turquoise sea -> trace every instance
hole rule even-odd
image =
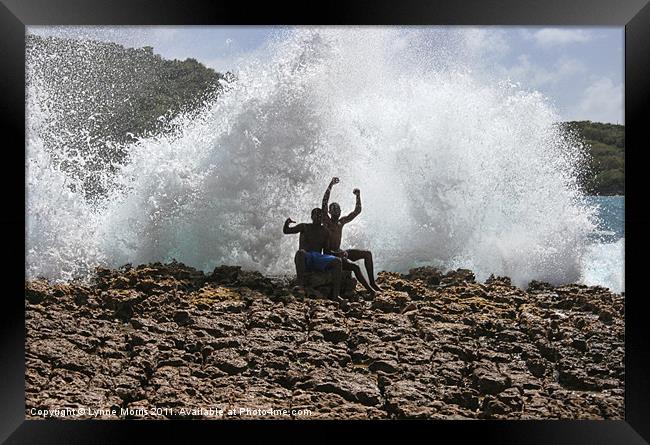
[[[605,286],[616,292],[624,292],[624,251],[625,219],[624,196],[591,196],[587,199],[598,208],[598,226],[591,238],[591,242],[583,259],[582,280],[584,284]]]

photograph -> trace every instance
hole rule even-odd
[[[286,26],[25,25],[25,420],[268,420],[626,420],[625,228],[625,80],[626,30],[624,26]]]

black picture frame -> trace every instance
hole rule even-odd
[[[25,196],[20,190],[26,190],[24,171],[24,153],[18,148],[25,145],[24,107],[25,103],[25,27],[31,25],[210,25],[261,24],[476,25],[521,25],[625,26],[625,115],[626,133],[625,278],[626,288],[625,421],[483,421],[375,422],[372,431],[380,434],[399,426],[416,427],[433,438],[448,433],[455,441],[480,440],[487,443],[568,444],[640,444],[650,440],[650,325],[643,310],[645,269],[644,249],[650,246],[650,218],[643,214],[649,190],[642,160],[650,97],[650,5],[647,0],[536,0],[432,1],[428,0],[336,1],[302,7],[292,3],[269,2],[263,5],[239,2],[117,0],[0,0],[0,109],[3,119],[4,158],[11,157],[1,174],[4,204],[0,222],[4,235],[5,278],[0,327],[0,439],[12,443],[112,443],[129,441],[136,434],[163,434],[169,440],[184,440],[189,433],[209,433],[216,441],[225,440],[224,432],[242,434],[253,426],[274,430],[288,425],[274,422],[190,422],[186,421],[154,422],[123,421],[119,422],[25,420],[25,362],[24,357],[25,315],[20,281],[25,269],[18,259],[25,256]],[[366,423],[362,422],[327,422],[305,421],[297,425],[314,431],[299,438],[309,440],[321,431],[337,441],[332,432]]]

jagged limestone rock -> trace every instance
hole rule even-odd
[[[526,291],[511,284],[504,276],[478,284],[468,271],[439,271],[432,268],[413,269],[407,274],[379,271],[377,281],[384,291],[369,298],[348,298],[347,306],[327,298],[303,298],[292,285],[293,274],[282,279],[223,265],[210,274],[176,263],[156,263],[114,270],[100,269],[90,282],[51,283],[44,280],[25,281],[25,411],[28,418],[48,418],[42,412],[63,407],[102,410],[64,418],[132,419],[222,418],[262,419],[402,419],[624,419],[625,297],[600,287],[569,284]],[[252,411],[234,416],[183,412],[206,405],[216,408],[238,407]],[[311,274],[311,284],[329,290],[331,274]],[[354,282],[348,271],[345,290]],[[261,414],[269,406],[278,411]]]

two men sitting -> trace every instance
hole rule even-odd
[[[352,190],[356,197],[356,205],[354,211],[342,218],[339,203],[328,204],[331,188],[340,180],[334,177],[325,191],[321,208],[314,208],[311,213],[312,223],[301,223],[292,227],[289,225],[296,222],[287,217],[283,229],[283,233],[288,234],[300,233],[299,248],[294,258],[296,267],[298,285],[305,286],[305,273],[313,271],[332,271],[332,277],[331,298],[340,299],[341,289],[342,270],[352,271],[359,282],[372,294],[382,290],[374,280],[373,260],[371,252],[366,250],[354,249],[344,250],[340,248],[343,226],[353,220],[361,211],[360,189]],[[368,281],[363,275],[359,266],[353,261],[364,260],[365,269],[368,275]]]

